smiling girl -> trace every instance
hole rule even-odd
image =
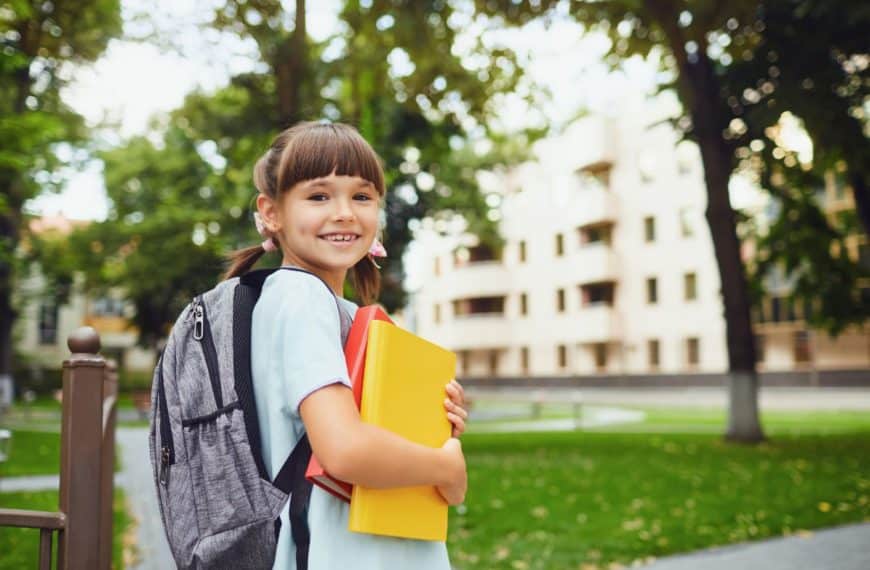
[[[235,253],[227,278],[245,274],[265,252],[281,251],[282,265],[305,271],[277,271],[267,278],[253,313],[251,345],[253,383],[265,465],[273,478],[297,442],[307,433],[314,454],[326,470],[339,479],[373,488],[434,485],[451,505],[463,502],[467,483],[464,457],[457,437],[464,431],[466,415],[462,387],[454,381],[447,385],[446,413],[453,426],[453,436],[438,450],[416,444],[390,432],[362,422],[354,402],[342,349],[357,307],[341,295],[349,272],[357,293],[364,304],[375,302],[381,281],[373,256],[386,254],[377,238],[379,213],[385,190],[383,173],[376,153],[352,126],[322,123],[302,123],[280,133],[254,167],[254,181],[258,190],[256,222],[264,243]],[[348,504],[315,487],[312,491],[307,520],[310,533],[307,567],[313,570],[336,569],[395,569],[446,570],[450,568],[445,544],[348,532]],[[286,570],[305,566],[304,545],[297,553],[285,507],[274,568]]]

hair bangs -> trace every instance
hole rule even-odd
[[[323,123],[304,123],[290,129],[296,131],[283,151],[279,168],[278,193],[288,190],[300,182],[324,177],[334,174],[340,176],[357,176],[371,183],[381,196],[385,192],[383,171],[377,154],[354,128],[341,124]]]

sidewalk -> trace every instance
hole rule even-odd
[[[751,543],[746,543],[661,559],[650,565],[642,566],[647,570],[864,570],[870,569],[870,523],[865,523],[812,532],[801,536],[794,536]]]

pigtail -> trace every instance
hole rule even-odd
[[[366,255],[360,261],[356,263],[352,269],[352,280],[354,289],[363,305],[369,305],[375,303],[380,293],[381,285],[381,276],[370,255]]]
[[[226,259],[228,263],[229,267],[223,277],[223,280],[225,280],[240,276],[248,272],[257,262],[265,252],[264,248],[258,244],[258,245],[236,250],[227,255]]]

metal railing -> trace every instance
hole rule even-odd
[[[100,338],[92,327],[82,327],[73,332],[67,340],[72,355],[63,364],[59,512],[47,512],[0,508],[0,526],[40,529],[39,569],[46,570],[52,567],[52,533],[57,533],[57,568],[61,570],[74,569],[89,569],[108,570],[111,566],[114,486],[113,482],[117,388],[117,369],[115,364],[99,356]]]

